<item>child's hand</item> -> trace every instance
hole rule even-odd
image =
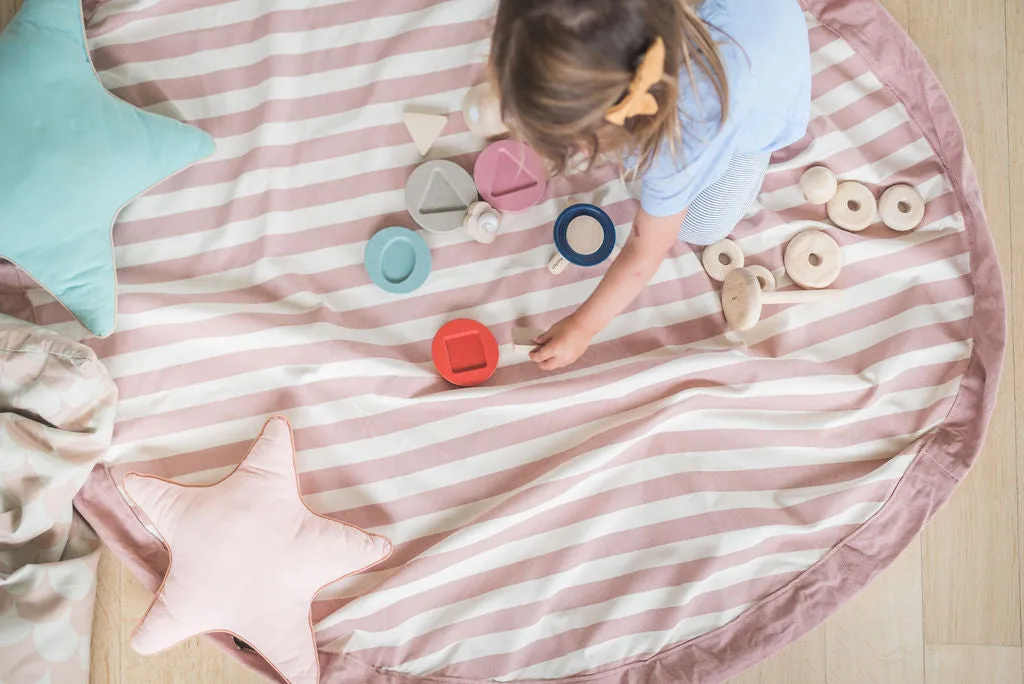
[[[569,316],[556,324],[546,332],[534,340],[540,346],[531,353],[530,357],[542,370],[553,371],[572,364],[587,350],[593,335],[583,327],[573,316]]]

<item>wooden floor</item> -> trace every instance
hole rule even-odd
[[[949,91],[960,114],[983,186],[993,233],[1003,260],[1011,311],[1011,338],[1000,401],[982,461],[923,535],[880,580],[818,630],[780,654],[738,678],[733,684],[1016,684],[1022,682],[1022,534],[1024,530],[1024,464],[1017,466],[1024,447],[1024,274],[1024,68],[1024,0],[882,0],[914,38]],[[93,684],[238,684],[263,681],[196,639],[161,656],[145,659],[132,652],[126,640],[151,597],[109,554],[101,564],[93,650]],[[0,0],[0,26],[6,22],[19,0]]]

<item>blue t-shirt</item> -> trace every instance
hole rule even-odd
[[[683,131],[682,145],[678,145],[675,154],[666,145],[642,180],[641,205],[651,216],[670,216],[684,211],[699,193],[722,176],[733,156],[771,153],[804,138],[809,120],[811,92],[811,66],[806,20],[797,0],[705,0],[698,10],[718,44],[728,81],[730,109],[725,125],[721,126],[721,107],[712,84],[699,68],[695,68],[695,80],[685,71],[681,74],[679,107]]]

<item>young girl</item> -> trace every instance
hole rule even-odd
[[[801,139],[806,133],[810,108],[811,74],[807,29],[798,0],[500,0],[492,46],[491,71],[499,93],[504,117],[516,134],[549,160],[557,172],[565,171],[569,159],[581,151],[591,157],[614,155],[642,179],[641,207],[630,239],[591,297],[576,311],[541,336],[532,358],[545,371],[573,364],[589,346],[591,339],[638,296],[676,240],[706,246],[729,236],[759,192],[772,153]]]

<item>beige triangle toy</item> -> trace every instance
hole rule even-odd
[[[417,112],[406,112],[404,118],[406,126],[420,154],[424,156],[428,153],[440,136],[448,121],[447,116]]]

